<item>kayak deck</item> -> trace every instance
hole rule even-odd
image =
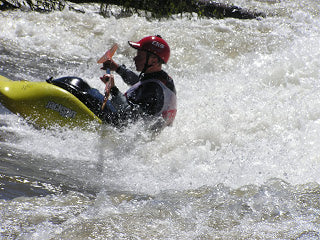
[[[101,123],[101,120],[84,104],[76,97],[69,92],[52,84],[45,82],[13,81],[0,75],[0,103],[12,112],[19,115],[38,126],[42,127],[63,126],[78,127],[76,126],[82,127],[93,121]]]

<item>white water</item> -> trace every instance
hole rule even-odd
[[[156,139],[150,140],[137,126],[121,133],[106,127],[98,131],[66,130],[58,131],[36,130],[8,112],[1,111],[2,134],[13,133],[14,137],[0,143],[2,148],[9,147],[13,153],[22,151],[24,158],[15,161],[26,162],[43,174],[58,174],[71,179],[52,179],[64,185],[73,186],[74,182],[97,193],[97,198],[93,200],[79,193],[40,198],[24,198],[0,203],[3,220],[0,233],[18,236],[22,239],[42,239],[59,238],[66,239],[140,238],[144,239],[159,238],[174,239],[215,238],[240,239],[255,238],[284,239],[308,236],[318,237],[319,228],[320,138],[320,35],[320,1],[231,1],[236,5],[267,12],[271,16],[259,20],[177,18],[173,20],[149,21],[142,17],[134,16],[126,18],[103,18],[97,14],[98,5],[85,6],[86,14],[67,11],[44,14],[29,12],[0,12],[0,44],[12,55],[1,55],[1,74],[11,74],[10,78],[42,81],[47,77],[73,75],[85,78],[92,86],[104,91],[99,79],[103,73],[95,61],[116,41],[120,47],[113,59],[132,68],[134,52],[127,44],[127,40],[138,40],[146,35],[161,34],[172,48],[171,58],[165,69],[175,80],[178,96],[178,114],[173,127],[165,129]],[[314,196],[304,205],[298,200],[308,193]],[[116,75],[116,83],[123,92],[127,88]]]

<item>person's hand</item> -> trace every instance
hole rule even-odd
[[[103,75],[101,78],[100,76],[101,81],[105,83],[109,88],[111,88],[115,86],[114,81],[114,76],[111,74],[107,74]]]
[[[104,62],[102,67],[100,68],[103,70],[111,69],[109,70],[111,71],[116,71],[118,69],[119,65],[112,59],[108,59],[108,60]]]
[[[105,107],[111,91],[111,88],[115,86],[114,81],[114,76],[111,74],[106,74],[101,77],[100,76],[101,81],[105,83],[106,84],[105,89],[105,93],[103,103],[101,107],[101,109],[102,111]]]

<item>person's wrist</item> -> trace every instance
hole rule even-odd
[[[121,74],[121,73],[125,67],[126,66],[122,64],[117,66],[119,67],[116,69],[116,73]]]
[[[120,67],[119,63],[118,65],[117,63],[115,66],[115,70],[117,73]]]

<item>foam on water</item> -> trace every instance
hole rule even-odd
[[[116,41],[120,46],[114,59],[131,67],[134,51],[128,47],[127,40],[138,40],[145,35],[160,34],[169,42],[172,50],[171,60],[165,68],[175,80],[178,93],[178,114],[173,127],[166,129],[152,141],[138,126],[119,132],[105,126],[96,131],[72,130],[37,130],[22,122],[16,123],[17,117],[1,111],[2,132],[14,132],[15,139],[1,142],[2,146],[22,150],[28,157],[38,159],[32,166],[46,172],[68,177],[95,191],[98,197],[94,200],[77,193],[32,200],[28,199],[10,203],[18,209],[12,212],[13,216],[27,209],[30,213],[23,215],[20,222],[35,222],[30,216],[39,216],[38,224],[22,227],[21,239],[44,239],[56,236],[67,238],[94,238],[127,236],[183,239],[187,237],[227,237],[260,238],[295,238],[316,235],[319,207],[318,203],[320,175],[319,169],[320,119],[320,58],[319,1],[250,1],[238,0],[234,4],[253,9],[257,8],[276,15],[259,20],[205,19],[187,18],[149,21],[135,15],[127,18],[104,18],[96,14],[99,5],[90,5],[91,10],[84,14],[66,11],[46,14],[19,12],[2,12],[0,28],[1,44],[12,52],[23,52],[30,57],[26,69],[15,74],[16,79],[25,78],[34,81],[44,81],[35,74],[30,78],[28,73],[40,71],[39,76],[55,73],[59,76],[72,75],[82,77],[102,92],[103,88],[99,78],[102,73],[95,61]],[[25,65],[16,55],[8,55],[7,60],[15,66]],[[116,76],[117,85],[124,92],[127,88],[121,81],[120,77]],[[82,209],[80,214],[72,209],[73,200]],[[67,207],[54,208],[50,205],[61,204]],[[2,226],[8,226],[13,223],[9,221]],[[37,209],[28,208],[27,203]],[[56,64],[51,72],[52,62]],[[51,61],[39,61],[47,58]]]
[[[271,177],[280,177],[295,183],[318,181],[318,170],[312,166],[317,163],[317,148],[309,148],[316,145],[312,132],[317,132],[319,115],[318,104],[319,54],[319,43],[318,20],[302,9],[285,18],[269,18],[259,21],[227,19],[223,20],[203,19],[199,20],[178,19],[174,20],[146,22],[143,18],[135,16],[120,19],[110,18],[105,19],[93,12],[83,14],[67,11],[51,13],[46,15],[35,13],[2,13],[6,24],[2,24],[2,32],[6,32],[5,38],[12,41],[25,51],[44,54],[67,61],[77,61],[80,65],[72,69],[60,66],[60,75],[75,75],[85,78],[92,85],[103,92],[103,86],[97,79],[102,73],[95,61],[113,42],[119,42],[120,48],[115,60],[132,66],[131,59],[134,53],[127,45],[127,39],[136,40],[145,35],[159,33],[165,36],[173,49],[170,65],[165,68],[175,79],[178,91],[179,105],[177,120],[174,127],[166,130],[154,141],[146,142],[131,135],[135,130],[120,138],[116,145],[104,144],[104,153],[110,164],[115,163],[122,165],[120,173],[115,179],[106,178],[106,183],[114,181],[126,188],[151,192],[172,188],[183,189],[223,183],[234,186],[239,186],[250,183],[260,184]],[[68,159],[72,162],[77,161],[89,161],[94,165],[101,156],[101,150],[97,151],[97,146],[101,147],[99,133],[69,131],[61,133],[39,132],[29,129],[22,140],[16,146],[37,154],[48,154],[57,159]],[[118,85],[125,91],[126,86],[117,78]],[[105,165],[106,172],[110,170],[110,166]],[[23,129],[17,134],[24,135]]]

